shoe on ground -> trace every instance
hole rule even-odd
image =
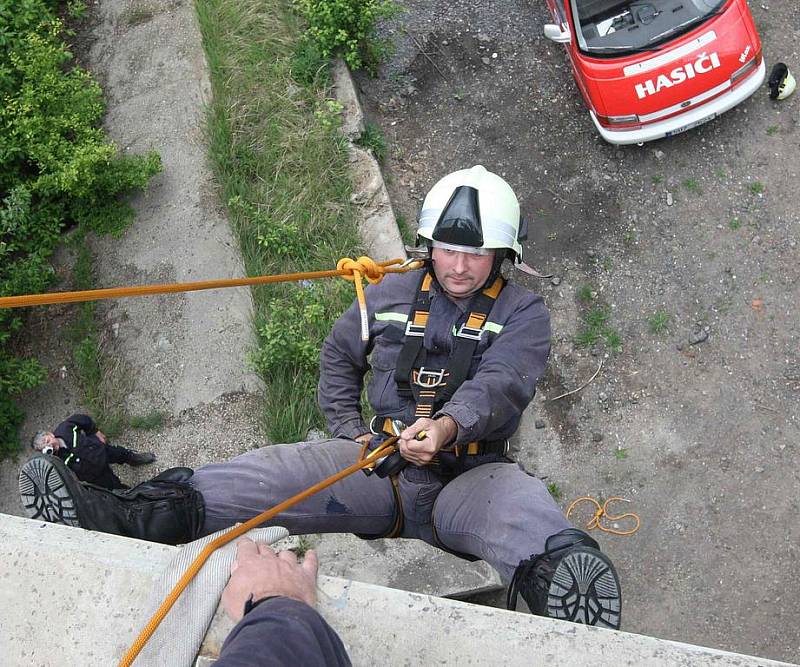
[[[129,457],[127,463],[133,467],[138,467],[154,463],[156,461],[156,457],[152,452],[141,453],[133,452]]]

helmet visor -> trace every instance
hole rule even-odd
[[[493,255],[495,253],[495,249],[491,248],[483,248],[446,243],[439,241],[433,241],[432,247],[447,250],[472,254],[474,255],[485,256]]]
[[[477,247],[481,247],[484,241],[481,224],[478,192],[476,188],[466,185],[457,187],[441,214],[432,233],[432,240],[455,245]]]

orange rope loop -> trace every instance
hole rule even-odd
[[[617,515],[611,515],[608,511],[608,506],[612,501],[631,502],[630,500],[620,497],[611,497],[606,500],[602,506],[598,501],[591,497],[587,496],[576,498],[569,506],[566,512],[566,517],[569,518],[574,508],[582,502],[590,502],[596,507],[593,516],[585,526],[588,529],[598,528],[602,531],[618,535],[630,535],[636,532],[640,526],[640,519],[638,515],[632,512],[625,513]],[[604,525],[601,520],[604,516],[607,521],[612,522],[629,518],[633,520],[635,524],[632,528],[625,530],[621,530]]]
[[[350,258],[343,258],[338,261],[337,266],[337,271],[346,271],[351,273],[341,275],[347,280],[354,281],[363,277],[367,279],[372,284],[377,284],[382,280],[386,272],[386,267],[365,256],[360,256],[357,261]]]
[[[369,340],[369,331],[368,314],[362,281],[365,277],[372,285],[380,282],[387,271],[386,267],[363,255],[356,260],[345,258],[340,259],[337,264],[337,271],[341,272],[344,279],[354,282],[356,290],[356,294],[359,307],[361,326],[361,339],[365,342]]]

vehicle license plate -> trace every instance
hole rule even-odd
[[[694,122],[678,128],[674,130],[668,132],[664,135],[667,137],[673,136],[684,132],[699,126],[714,119],[716,114],[712,114]]]

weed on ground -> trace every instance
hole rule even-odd
[[[131,378],[126,375],[119,361],[107,352],[98,330],[95,302],[84,302],[77,305],[77,316],[71,325],[68,333],[73,349],[73,360],[76,374],[83,396],[83,401],[99,426],[108,437],[113,437],[122,431],[127,422],[124,406],[124,398],[131,386]],[[73,278],[76,290],[89,290],[95,288],[93,268],[96,259],[83,241],[84,235],[78,232],[70,241],[78,250],[73,272]]]
[[[350,199],[352,187],[348,171],[348,144],[339,131],[341,107],[331,97],[327,67],[320,49],[302,35],[300,22],[284,3],[276,0],[198,0],[197,9],[214,92],[207,122],[211,157],[219,184],[221,200],[227,205],[232,225],[238,237],[247,275],[259,275],[332,269],[341,257],[360,255],[360,243]],[[304,439],[309,429],[324,426],[316,404],[319,347],[335,318],[348,307],[353,297],[351,284],[335,279],[254,287],[254,325],[260,342],[250,358],[266,385],[265,416],[267,434],[275,442],[290,442]]]

